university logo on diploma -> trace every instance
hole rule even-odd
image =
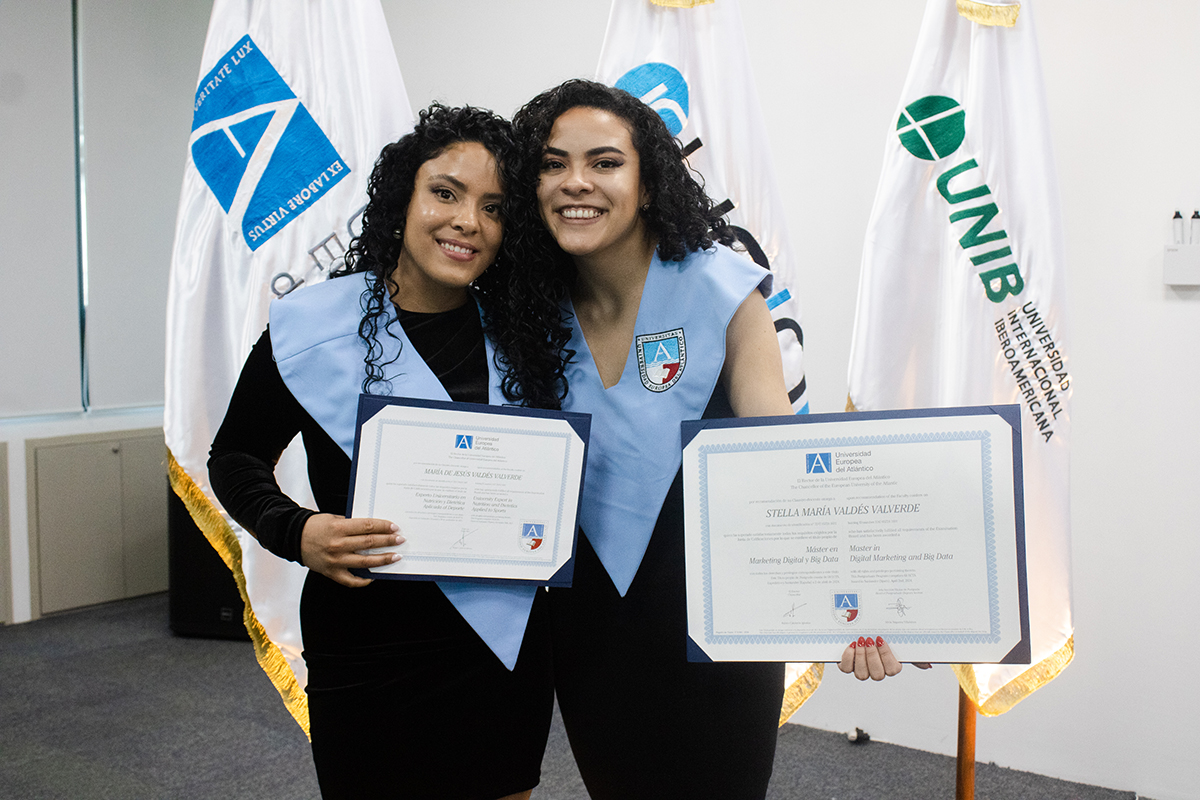
[[[541,545],[544,539],[545,525],[541,523],[525,523],[522,527],[521,545],[524,550],[531,551],[538,549]]]
[[[816,473],[820,474],[832,472],[830,452],[818,452],[805,454],[806,464],[806,471],[810,474]]]
[[[833,596],[833,609],[835,619],[840,623],[849,625],[855,622],[858,616],[859,610],[858,599],[859,595],[856,593],[835,593]]]

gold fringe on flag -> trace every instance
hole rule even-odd
[[[778,724],[780,728],[809,698],[819,685],[823,677],[824,663],[815,663],[785,690]]]
[[[992,694],[981,705],[978,685],[971,665],[952,665],[961,687],[978,709],[980,714],[987,716],[995,716],[1005,713],[1034,692],[1054,679],[1072,660],[1074,655],[1072,635],[1061,648],[1050,656],[1026,670]],[[845,411],[849,412],[858,411],[848,394]],[[958,0],[960,9],[965,0]]]
[[[980,25],[993,26],[1013,27],[1016,23],[1020,8],[1020,3],[1004,4],[995,4],[983,2],[976,0],[956,0],[958,13],[965,18]]]
[[[1039,663],[1032,666],[988,697],[983,704],[979,704],[979,690],[971,665],[952,665],[961,686],[983,716],[997,716],[1006,712],[1056,677],[1072,661],[1074,653],[1072,635],[1059,650]]]
[[[171,485],[177,496],[181,499],[197,526],[231,571],[244,604],[243,621],[253,643],[258,662],[279,693],[287,709],[305,733],[311,740],[306,692],[299,685],[286,659],[276,644],[271,641],[265,629],[257,619],[250,605],[242,565],[242,553],[239,541],[228,523],[181,466],[168,448],[168,472]]]
[[[651,4],[663,7],[678,8],[694,8],[703,5],[714,4],[716,0],[651,0]]]

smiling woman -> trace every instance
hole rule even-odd
[[[518,156],[508,124],[488,111],[436,106],[422,113],[413,133],[384,148],[370,178],[362,234],[351,243],[345,268],[324,284],[302,288],[273,303],[270,324],[246,362],[211,452],[209,470],[214,491],[230,514],[275,554],[309,567],[300,606],[313,755],[324,797],[521,798],[537,783],[553,705],[546,596],[532,587],[501,589],[411,581],[368,581],[350,571],[392,562],[392,554],[363,555],[368,549],[403,544],[403,533],[388,519],[344,519],[359,392],[389,393],[421,398],[558,407],[564,388],[560,350],[568,338],[547,270],[523,253],[520,229],[539,224],[512,179]],[[272,473],[281,453],[298,432],[303,436],[316,510],[301,507],[280,491]],[[387,757],[372,768],[370,755],[387,751]]]
[[[620,118],[608,111],[580,107],[569,110],[557,119],[544,151],[538,188],[538,201],[543,221],[561,248],[575,258],[577,264],[599,265],[605,262],[647,262],[655,244],[641,216],[641,208],[648,202],[648,194],[641,182],[639,157],[628,128]]]
[[[550,592],[556,693],[576,760],[592,798],[722,797],[762,798],[770,776],[783,687],[783,664],[692,664],[686,659],[679,421],[703,416],[791,414],[777,342],[762,290],[769,290],[770,276],[750,261],[714,243],[712,203],[689,173],[679,148],[656,113],[626,92],[587,81],[570,81],[533,99],[513,119],[527,149],[525,181],[537,188],[538,212],[559,250],[565,309],[573,318],[567,408],[593,414],[573,587]]]
[[[526,149],[525,184],[536,187],[539,213],[557,249],[565,311],[573,318],[566,408],[593,415],[573,587],[549,592],[556,694],[580,772],[592,798],[720,797],[753,800],[764,796],[771,773],[785,674],[782,663],[689,663],[684,582],[680,420],[716,416],[791,415],[775,330],[764,300],[772,283],[768,272],[718,243],[727,231],[659,115],[633,95],[590,81],[569,81],[532,99],[513,119]],[[861,678],[882,678],[900,668],[882,641],[864,639],[846,651],[841,667]]]
[[[437,157],[423,163],[417,172],[413,196],[408,208],[403,235],[403,247],[390,279],[393,285],[392,298],[402,310],[432,313],[448,311],[466,303],[466,290],[495,259],[502,239],[501,205],[503,194],[497,163],[491,153],[479,142],[461,142],[449,146]]]

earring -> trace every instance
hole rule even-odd
[[[398,228],[393,231],[392,237],[398,240],[403,238],[403,231]]]
[[[641,210],[643,213],[647,213],[650,209],[651,206],[649,202],[647,202],[641,206]]]

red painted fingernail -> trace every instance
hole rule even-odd
[[[857,647],[857,643],[855,642],[851,642],[849,646],[849,647],[853,649]]]
[[[860,646],[866,646],[866,642],[864,638],[863,637],[859,637],[857,644]]]
[[[884,642],[882,638],[883,637],[877,637],[876,641],[876,645],[880,647],[883,646]]]

